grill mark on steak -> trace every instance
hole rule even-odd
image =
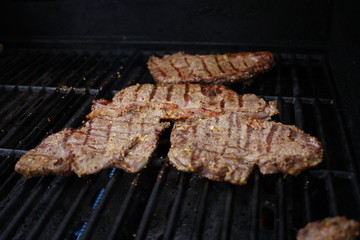
[[[241,108],[239,105],[239,95],[235,92],[223,86],[212,86],[197,84],[175,84],[171,85],[167,84],[151,86],[147,84],[141,88],[145,90],[138,93],[138,100],[134,103],[133,96],[137,86],[135,85],[122,90],[113,97],[113,102],[106,105],[99,105],[94,111],[89,114],[94,116],[107,114],[115,117],[117,109],[122,108],[127,108],[134,106],[133,110],[137,112],[136,105],[147,106],[152,109],[154,114],[158,114],[158,117],[162,119],[186,119],[195,115],[213,116],[224,112],[239,111],[245,118],[268,119],[273,115],[278,113],[275,102],[266,103],[263,99],[259,98],[252,94],[244,95],[241,101]],[[124,96],[121,103],[118,102],[118,98]],[[170,94],[166,94],[171,90],[171,99],[168,101]],[[172,85],[173,90],[168,88]]]
[[[157,69],[161,74],[163,78],[166,78],[168,75],[167,76],[166,72],[164,72],[161,68],[159,64],[154,61],[155,65],[156,65]]]
[[[139,92],[143,85],[144,84],[138,84],[135,90],[134,97],[134,101],[133,99],[134,102],[137,101],[138,96],[138,92]]]
[[[173,69],[175,69],[175,70],[177,73],[179,78],[182,79],[183,78],[180,70],[176,67],[175,66],[170,59],[169,62]]]
[[[107,129],[106,142],[109,142],[110,141],[110,137],[112,129],[112,121],[110,121],[108,127],[107,125]]]
[[[202,58],[200,56],[196,55],[196,56],[201,62],[204,69],[210,78],[211,77],[213,76],[211,72],[209,70],[206,64]]]
[[[292,130],[290,130],[289,138],[291,141],[295,141],[294,140],[297,136],[297,132],[296,132]]]
[[[196,83],[217,84],[227,82],[242,81],[250,78],[259,73],[269,71],[274,65],[274,56],[269,52],[245,53],[240,53],[216,55],[188,55],[182,52],[181,52],[170,55],[166,55],[161,58],[151,56],[147,64],[149,69],[155,81],[159,83]],[[163,70],[167,76],[164,76],[157,68],[163,66]]]
[[[239,69],[236,68],[231,59],[233,58],[229,58],[229,63],[232,68],[237,72],[239,72]]]
[[[244,146],[244,149],[247,149],[249,146],[251,142],[251,135],[253,131],[253,130],[252,126],[251,126],[247,124],[245,125],[247,129],[246,130],[246,142]]]
[[[217,94],[216,88],[214,91],[214,87],[204,86],[206,85],[200,85],[201,89],[201,93],[205,96],[211,98],[215,97]]]
[[[194,144],[194,147],[191,155],[190,162],[193,163],[198,160],[199,157],[201,152],[200,151],[200,149],[198,149],[198,144]],[[197,155],[196,156],[196,152],[199,152]]]
[[[315,138],[294,127],[273,122],[242,118],[238,112],[233,112],[233,114],[228,113],[218,116],[219,120],[216,124],[216,117],[199,118],[176,122],[171,135],[171,147],[168,154],[170,162],[181,171],[191,171],[199,173],[200,175],[210,179],[219,181],[224,180],[236,184],[242,184],[246,183],[247,178],[255,165],[258,165],[261,173],[266,174],[271,174],[279,172],[293,175],[297,174],[302,170],[319,164],[322,160],[323,152],[320,142]],[[198,132],[187,136],[185,142],[183,136],[183,131],[187,129],[191,130],[194,126],[198,126]],[[290,129],[297,132],[297,136],[294,142],[286,141]],[[196,153],[191,153],[187,151],[193,149],[196,144]],[[266,152],[266,144],[271,145]],[[206,151],[199,154],[199,150]],[[310,142],[312,146],[307,146]]]
[[[189,91],[189,84],[186,84],[185,86],[184,101],[184,106],[186,107],[188,105],[189,99],[189,93],[188,95]]]
[[[224,110],[225,105],[225,101],[223,98],[220,102],[220,106],[222,113]]]
[[[248,65],[246,61],[246,58],[243,58],[242,61],[245,67],[248,67]]]
[[[214,55],[215,61],[217,66],[221,73],[225,74],[225,72],[222,68],[220,64],[219,65],[218,56],[216,55]]]
[[[229,115],[229,125],[228,132],[228,136],[230,139],[232,132],[232,127],[234,126],[234,122],[233,119],[235,115],[234,111],[233,113],[232,111]]]
[[[89,126],[86,133],[84,142],[82,143],[85,145],[86,145],[89,139],[92,129],[92,120],[93,119],[89,120]]]
[[[149,102],[151,102],[155,95],[157,91],[157,87],[158,89],[157,85],[153,85],[153,89],[152,90],[149,98]]]
[[[238,95],[238,105],[240,109],[243,108],[243,99],[242,95]]]
[[[194,71],[194,69],[190,67],[192,66],[190,65],[186,56],[185,54],[183,57],[185,62],[190,70],[190,72],[188,76],[192,76]]]
[[[194,126],[192,126],[191,130],[192,128],[193,132],[194,136],[196,136],[197,131],[197,127],[195,124]]]
[[[129,134],[128,132],[128,137],[130,137],[130,135],[132,131],[131,132],[132,128],[133,121],[131,117],[127,123],[128,123]]]
[[[167,101],[170,101],[171,99],[172,93],[174,86],[175,85],[170,85],[168,88],[166,98]]]
[[[266,139],[266,151],[269,152],[271,148],[271,143],[273,139],[274,135],[278,128],[278,125],[273,125],[271,128],[269,133]]]

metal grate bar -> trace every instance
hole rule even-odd
[[[295,66],[297,60],[295,55],[291,55],[291,77],[292,83],[293,89],[292,87],[294,97],[298,97],[300,95],[300,91],[299,82],[298,76],[296,68],[296,64]]]
[[[38,74],[42,74],[32,78],[34,79],[31,81],[31,85],[46,86],[51,86],[51,77],[56,77],[58,73],[59,74],[62,69],[72,64],[72,57],[67,54],[59,54],[59,55],[55,60],[48,68],[49,69],[44,68],[45,72],[40,73]]]
[[[127,69],[131,69],[131,67],[133,63],[134,57],[129,57],[131,58],[126,61],[124,63],[124,61],[121,57],[117,57],[113,62],[112,66],[111,71],[105,72],[102,76],[103,80],[101,81],[97,81],[92,85],[95,87],[101,90],[110,89],[115,89],[117,88],[115,87],[120,85],[122,87],[129,81],[126,77],[128,72]],[[120,75],[120,71],[122,73],[123,65],[125,65],[125,67],[122,75]],[[103,96],[107,98],[110,93],[110,91]]]
[[[325,182],[327,190],[328,195],[330,200],[328,204],[329,204],[330,215],[333,216],[338,216],[339,212],[337,206],[337,202],[336,197],[333,180],[333,176],[331,174],[327,174],[326,179],[325,177]]]
[[[30,103],[34,101],[37,96],[36,95],[32,95],[30,99],[26,99],[30,92],[18,94],[20,95],[16,98],[13,96],[17,93],[13,92],[15,93],[11,96],[9,96],[8,103],[8,105],[0,110],[0,115],[4,116],[0,125],[0,129],[1,127],[2,131],[0,134],[2,137],[5,133],[5,126],[9,125],[9,124],[14,122],[14,118],[15,119],[19,118],[30,106]],[[17,109],[20,108],[18,111],[14,112],[14,109]],[[24,104],[25,100],[27,102]]]
[[[20,71],[10,76],[4,76],[5,79],[7,79],[9,80],[5,82],[8,84],[16,83],[21,84],[21,80],[20,79],[28,78],[28,74],[34,73],[37,70],[39,63],[46,61],[46,58],[49,56],[43,55],[42,55],[25,67]]]
[[[38,78],[38,81],[35,81],[33,85],[57,86],[59,86],[62,79],[65,74],[72,71],[72,69],[76,69],[81,63],[83,58],[85,58],[86,54],[87,53],[84,53],[80,55],[76,54],[65,55],[65,58],[60,58],[58,62],[48,71],[43,74],[43,76]]]
[[[90,184],[88,184],[86,183],[89,178],[90,180],[90,177],[86,177],[82,179],[85,184],[84,185],[79,192],[77,196],[74,200],[71,206],[64,217],[62,222],[61,223],[57,228],[56,232],[54,234],[52,239],[55,240],[57,240],[62,239],[63,233],[64,235],[64,230],[67,228],[70,223],[73,216],[78,207],[85,195],[89,188]]]
[[[170,212],[164,233],[163,239],[172,239],[172,237],[174,230],[174,225],[176,224],[178,212],[181,205],[181,200],[183,196],[187,183],[189,179],[189,175],[185,173],[181,173],[180,180],[179,185],[178,183],[178,188],[174,202],[170,211]]]
[[[44,223],[49,216],[49,215],[51,211],[52,210],[62,194],[64,189],[69,181],[69,178],[64,179],[66,180],[62,180],[65,182],[56,182],[59,186],[56,190],[56,192],[51,197],[51,199],[44,210],[42,210],[40,218],[39,218],[31,229],[31,231],[27,234],[26,238],[27,240],[36,239],[39,232],[44,225]],[[46,197],[46,201],[48,201],[50,196],[49,195],[47,199]],[[59,179],[62,177],[56,177]]]
[[[312,210],[310,200],[310,195],[309,190],[307,185],[308,185],[309,180],[307,175],[304,180],[304,194],[305,212],[305,220],[306,222],[310,222],[312,219]]]
[[[285,199],[284,180],[281,178],[279,178],[277,182],[277,193],[278,197],[277,206],[277,212],[278,216],[277,233],[278,233],[277,238],[279,240],[284,240],[285,238],[285,223],[286,219],[285,204],[286,203]]]
[[[144,213],[139,224],[139,226],[137,230],[135,239],[141,239],[143,238],[146,231],[149,220],[153,210],[154,205],[161,187],[166,177],[169,170],[168,163],[164,162],[160,170],[151,193],[147,204],[145,208]]]
[[[229,239],[231,235],[231,222],[233,210],[233,206],[234,196],[235,186],[233,185],[228,185],[227,189],[224,215],[223,221],[222,225],[221,238],[223,240]]]
[[[53,68],[53,67],[59,59],[60,57],[61,59],[61,54],[52,54],[50,58],[45,62],[44,62],[36,68],[30,70],[30,72],[26,72],[25,76],[22,76],[22,78],[18,77],[16,80],[18,81],[11,81],[15,83],[13,84],[19,85],[23,85],[28,84],[33,85],[38,79],[39,78],[43,77],[43,74],[47,72],[48,70]]]
[[[4,68],[0,68],[1,72],[0,73],[6,72],[9,68],[9,65],[12,65],[18,61],[22,59],[20,58],[23,57],[23,53],[22,53],[18,51],[7,51],[3,53],[5,54],[0,55],[6,55],[6,58],[4,58],[1,65]]]
[[[0,67],[1,65],[0,71],[3,71],[1,70],[6,69],[5,67],[8,63],[9,65],[12,60],[13,62],[15,58],[19,56],[14,56],[14,54],[13,53],[9,54],[7,53],[9,52],[5,52],[0,55]]]
[[[16,212],[14,216],[7,225],[5,229],[0,235],[0,239],[7,239],[10,234],[12,233],[14,229],[23,218],[23,217],[25,213],[29,209],[30,205],[33,201],[35,198],[40,192],[44,186],[43,181],[44,183],[44,177],[42,177],[37,183],[29,195],[28,195],[26,200]],[[8,213],[8,212],[14,204],[12,204],[16,201],[13,201],[4,208],[3,209],[2,213],[0,216],[1,220],[3,218],[2,214]]]
[[[289,213],[286,216],[286,227],[287,233],[286,231],[287,239],[294,239],[293,233],[292,229],[294,225],[293,217],[295,217],[290,213],[293,213],[294,210],[293,205],[294,205],[293,201],[297,200],[292,198],[293,194],[294,187],[293,178],[291,177],[289,177],[285,179],[285,190],[287,194],[286,202],[286,206],[285,208],[287,213]]]
[[[9,76],[13,76],[15,74],[19,72],[33,62],[33,58],[37,57],[37,54],[31,53],[27,53],[29,54],[24,54],[27,56],[22,56],[16,59],[16,61],[14,61],[14,63],[9,64],[2,69],[5,70],[1,72],[1,79],[8,79]],[[8,66],[11,65],[13,66]]]
[[[99,201],[94,207],[95,209],[89,218],[87,226],[81,237],[81,239],[86,239],[90,238],[91,235],[95,228],[94,226],[96,223],[98,217],[104,206],[113,187],[116,180],[119,176],[119,171],[115,171],[115,172],[107,183],[106,185]]]
[[[23,148],[27,149],[28,147],[33,145],[33,141],[36,140],[39,135],[41,136],[42,133],[49,129],[49,124],[57,118],[57,116],[64,112],[66,108],[72,100],[73,102],[74,100],[75,94],[71,91],[64,96],[62,96],[60,101],[55,102],[53,108],[47,113],[46,117],[44,117],[35,125],[28,131],[26,135],[16,147],[21,149]]]
[[[278,54],[274,54],[275,59],[276,63],[276,68],[277,72],[276,76],[276,80],[275,95],[277,96],[281,96],[281,88],[282,90],[281,78],[282,74],[281,73],[282,65],[281,56]]]
[[[88,52],[89,57],[88,55],[83,61],[79,61],[79,63],[76,67],[75,70],[70,71],[59,81],[58,85],[65,86],[70,85],[77,86],[76,81],[73,80],[74,77],[79,77],[80,81],[84,80],[80,77],[83,77],[81,73],[90,67],[87,66],[92,65],[91,62],[95,59],[97,58],[97,54],[89,54]]]
[[[53,92],[53,94],[33,102],[31,107],[29,107],[29,110],[18,119],[15,121],[16,125],[11,125],[8,130],[6,135],[0,140],[0,146],[8,148],[13,148],[17,145],[19,140],[23,138],[28,132],[29,130],[33,129],[33,125],[40,121],[41,119],[45,118],[46,113],[50,110],[57,100],[57,94]]]
[[[104,55],[100,57],[100,58],[93,66],[88,68],[84,68],[83,72],[84,71],[87,69],[88,69],[84,75],[83,76],[83,77],[80,76],[78,81],[73,83],[70,82],[66,84],[70,84],[73,86],[81,86],[85,83],[86,87],[91,87],[92,84],[91,83],[93,81],[91,76],[95,74],[97,70],[102,68],[107,57]],[[88,82],[89,82],[87,85],[86,83]]]
[[[0,105],[3,106],[8,102],[4,100],[8,100],[10,95],[14,94],[15,91],[16,93],[16,89],[13,89],[10,91],[5,92],[5,88],[2,84],[0,87],[0,91],[3,92],[0,97]]]
[[[108,239],[114,239],[118,231],[119,227],[123,221],[127,212],[131,199],[134,197],[134,193],[139,181],[140,174],[137,174],[133,181],[132,182],[130,187],[120,207],[118,212],[117,212],[115,221],[113,223],[109,234]]]
[[[258,227],[259,215],[259,203],[260,205],[259,194],[260,183],[259,174],[257,170],[253,175],[254,175],[255,182],[253,188],[251,199],[251,210],[250,208],[251,214],[251,219],[250,238],[251,240],[255,240],[258,239],[258,234],[259,225]]]
[[[204,217],[205,213],[206,201],[208,194],[211,182],[206,181],[202,189],[200,200],[198,205],[197,210],[196,216],[194,224],[194,230],[193,228],[191,239],[195,240],[196,239],[201,239],[201,234],[203,229]]]

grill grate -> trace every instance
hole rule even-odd
[[[78,127],[89,111],[92,101],[101,97],[109,99],[119,90],[135,83],[150,83],[152,79],[146,68],[146,60],[151,54],[162,55],[171,51],[132,50],[96,51],[75,50],[9,49],[0,56],[0,113],[2,117],[0,124],[0,239],[185,239],[294,239],[297,230],[308,222],[329,216],[342,215],[359,219],[360,213],[360,189],[357,171],[358,162],[352,152],[349,132],[346,127],[343,114],[338,102],[324,53],[276,53],[277,66],[274,70],[261,76],[250,85],[234,85],[230,87],[240,93],[254,93],[268,100],[277,100],[281,114],[275,119],[286,124],[293,124],[320,139],[324,145],[325,161],[319,166],[306,171],[296,177],[277,175],[264,176],[255,170],[246,186],[236,186],[226,183],[208,181],[191,174],[178,172],[166,162],[169,130],[165,135],[147,168],[137,174],[128,174],[118,169],[107,169],[95,175],[78,178],[74,176],[66,177],[51,176],[27,179],[14,172],[14,164],[25,151],[34,147],[46,136],[62,129]]]

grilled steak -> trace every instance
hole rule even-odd
[[[73,130],[65,129],[55,134],[53,134],[44,139],[36,148],[29,151],[22,156],[15,166],[15,170],[25,176],[30,177],[46,175],[50,174],[63,175],[68,175],[71,173],[70,154],[70,150],[66,143],[68,138],[71,134]]]
[[[232,111],[237,112],[244,117],[260,119],[268,119],[273,115],[278,113],[275,102],[270,101],[268,104],[262,99],[253,94],[246,94],[242,96],[231,90],[223,86],[210,86],[195,84],[175,84],[167,85],[137,84],[124,89],[115,95],[112,103],[102,100],[95,103],[91,115],[103,114],[105,110],[109,114],[116,115],[117,112],[121,112],[117,108],[123,108],[135,106],[146,106],[152,109],[152,114],[162,119],[185,119],[195,115],[214,116],[220,115],[226,112]]]
[[[19,172],[28,177],[50,174],[65,175],[73,172],[80,176],[97,172],[105,168],[114,166],[129,172],[137,172],[146,164],[150,156],[156,147],[159,135],[170,123],[160,123],[160,119],[175,119],[188,118],[194,115],[216,116],[228,111],[237,110],[241,116],[266,119],[277,113],[276,102],[270,102],[268,106],[265,101],[252,94],[240,96],[233,91],[221,86],[183,85],[162,85],[158,86],[149,84],[132,86],[121,91],[115,95],[112,102],[102,99],[94,102],[91,113],[87,116],[89,120],[83,127],[73,130],[66,129],[60,132],[47,137],[41,144],[24,155],[18,162],[15,169]]]
[[[128,112],[122,116],[118,116],[114,118],[110,116],[100,116],[89,120],[84,126],[74,130],[65,129],[46,138],[40,145],[23,155],[16,165],[14,169],[27,177],[37,176],[50,174],[65,175],[74,172],[79,176],[96,173],[105,168],[111,167],[115,167],[123,169],[128,172],[139,172],[146,164],[150,156],[156,147],[159,134],[170,124],[168,123],[160,123],[160,120],[155,118],[148,118]]]
[[[253,77],[260,73],[268,71],[275,65],[272,53],[266,52],[241,53],[217,55],[189,55],[181,52],[171,55],[166,55],[161,58],[151,56],[148,62],[148,67],[154,79],[158,83],[164,83],[168,84],[181,83],[193,83],[216,84],[229,82],[242,81]]]
[[[168,156],[171,163],[179,170],[187,172],[198,172],[200,175],[210,179],[220,181],[224,180],[236,184],[245,184],[250,173],[256,164],[260,169],[261,173],[266,174],[281,172],[289,174],[296,174],[305,168],[317,165],[322,161],[322,157],[323,151],[320,144],[316,138],[312,137],[295,127],[273,122],[250,119],[243,119],[240,113],[230,112],[220,116],[198,119],[197,118],[175,123],[174,127],[171,134],[171,147]]]
[[[310,223],[305,226],[304,228],[300,229],[297,235],[297,240],[352,240],[356,239],[356,237],[360,236],[360,223],[353,220],[349,220],[345,217],[333,217],[331,218],[325,218],[324,220]]]

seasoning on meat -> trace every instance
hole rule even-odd
[[[146,106],[152,109],[152,114],[162,119],[185,119],[195,115],[212,116],[217,116],[226,112],[235,111],[240,113],[243,117],[261,119],[269,119],[272,115],[278,114],[277,103],[271,100],[268,104],[262,99],[253,94],[249,94],[239,95],[235,92],[223,86],[211,86],[195,84],[178,84],[164,85],[142,84],[138,84],[129,87],[122,90],[114,96],[112,103],[105,100],[100,100],[94,103],[91,115],[101,114],[105,111],[109,114],[115,115],[120,112],[119,108],[125,108],[129,106]]]
[[[112,167],[117,167],[129,172],[138,172],[145,166],[157,145],[158,137],[161,132],[171,124],[167,122],[160,122],[161,119],[175,119],[188,118],[195,115],[200,116],[216,116],[228,111],[237,110],[241,116],[248,117],[266,119],[277,113],[276,102],[270,102],[269,105],[263,100],[252,94],[240,96],[235,92],[220,86],[188,85],[184,84],[174,85],[156,85],[146,84],[132,86],[121,91],[115,95],[112,102],[102,99],[94,101],[91,113],[87,116],[89,120],[80,128],[73,130],[65,129],[44,139],[41,144],[24,155],[15,166],[15,170],[28,177],[50,174],[65,175],[73,172],[80,176],[95,173],[105,168]]]
[[[15,170],[27,177],[31,177],[50,174],[61,175],[66,175],[73,172],[79,176],[96,173],[103,169],[111,167],[115,167],[123,169],[128,172],[138,172],[146,165],[152,153],[156,147],[159,134],[170,125],[167,123],[160,123],[160,119],[152,118],[145,118],[133,112],[129,111],[120,116],[114,118],[110,116],[100,116],[93,118],[86,122],[84,126],[74,130],[65,129],[57,133],[51,135],[44,139],[40,145],[24,154],[15,166]]]
[[[297,236],[297,240],[355,240],[360,234],[360,223],[354,220],[349,220],[345,217],[333,217],[322,219],[324,220],[309,223],[303,228],[299,230]]]
[[[157,83],[193,83],[216,84],[230,82],[243,81],[251,78],[260,73],[266,72],[272,69],[275,64],[272,53],[268,52],[258,52],[238,53],[218,55],[189,55],[179,51],[178,53],[170,55],[166,55],[161,58],[151,56],[147,64],[151,74]]]
[[[187,172],[197,172],[202,176],[212,180],[221,181],[225,180],[235,184],[245,184],[255,165],[257,164],[262,174],[270,174],[281,172],[288,174],[297,174],[303,169],[317,165],[322,161],[323,150],[318,140],[293,126],[285,125],[279,123],[273,122],[242,118],[241,114],[234,112],[230,112],[220,116],[214,117],[189,119],[183,122],[176,122],[171,134],[171,147],[168,156],[171,163],[179,170]]]

